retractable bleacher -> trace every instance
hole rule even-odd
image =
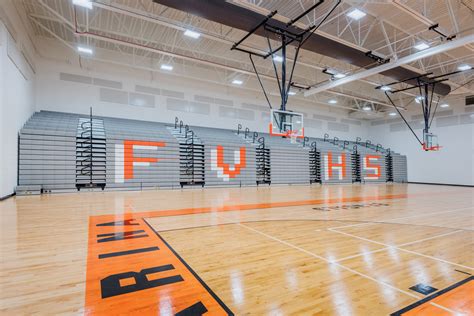
[[[381,147],[365,143],[309,137],[292,142],[289,138],[260,133],[193,126],[179,129],[171,124],[105,117],[101,117],[57,112],[42,111],[36,113],[26,122],[19,135],[19,179],[17,194],[31,194],[53,191],[73,191],[83,188],[98,188],[108,190],[136,190],[185,187],[185,185],[220,186],[247,186],[261,184],[290,184],[376,182],[407,182],[406,157]],[[367,176],[378,169],[370,169],[372,162],[380,166],[379,178]],[[345,168],[343,173],[339,165],[343,160]]]
[[[267,133],[259,133],[259,137],[264,137],[265,141],[265,146],[269,149],[270,157],[271,180],[271,184],[310,184],[309,163],[309,148],[300,146],[296,144],[291,143],[290,139],[279,136],[272,136]]]
[[[315,151],[319,153],[320,157],[320,165],[319,165],[321,177],[321,183],[352,183],[353,179],[351,159],[351,154],[350,150],[341,148],[336,144],[331,143],[329,139],[306,137],[305,146],[315,146]],[[343,171],[332,172],[327,168],[331,160],[333,164],[339,164],[345,162],[345,170]],[[313,166],[313,168],[317,168],[319,166]],[[300,144],[303,144],[300,139]]]

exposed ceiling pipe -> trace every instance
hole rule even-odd
[[[362,52],[366,52],[368,50],[360,46],[342,39],[336,36],[327,33],[320,30],[316,30],[316,34],[320,35],[327,38],[341,43],[345,45],[358,50]],[[245,0],[229,0],[233,3],[239,6],[246,8],[264,15],[268,15],[268,10],[265,9],[254,4],[250,3]],[[410,14],[415,13],[421,22],[429,26],[435,24],[434,22],[430,23],[428,19],[414,11],[410,8],[404,5],[402,5],[410,10]],[[407,69],[413,72],[412,75],[418,74],[420,69],[406,65],[403,68]],[[384,23],[396,28],[396,26],[389,22],[378,17],[377,17],[382,27]],[[277,14],[276,16],[278,20],[286,23],[289,19],[286,18]],[[406,40],[406,37],[393,42],[390,45],[382,46],[391,49],[391,46],[400,41]],[[380,83],[375,83],[364,79],[359,80],[376,86],[380,85]],[[450,81],[446,82],[456,87],[460,87],[460,85],[454,82]],[[401,93],[412,96],[418,95],[405,91]],[[353,7],[357,5],[355,5],[349,1],[346,0],[344,1]],[[300,23],[297,26],[303,29],[306,27]],[[409,38],[417,35],[412,34],[407,37]],[[465,45],[470,49],[473,45]],[[448,0],[448,8],[451,7]],[[345,12],[349,11],[350,7],[349,9],[343,11]],[[397,58],[399,58],[392,53],[392,55]],[[400,0],[392,0],[398,2]],[[366,33],[369,35],[370,31]],[[433,102],[438,103],[437,100]],[[405,77],[411,77],[410,75]],[[377,48],[381,49],[382,47]]]
[[[161,19],[123,8],[106,4],[99,2],[93,2],[93,6],[106,10],[113,12],[140,19],[143,19],[148,22],[153,23],[175,29],[180,31],[184,31],[187,29],[185,27],[180,25],[165,21]],[[201,36],[208,39],[226,44],[230,47],[235,43],[228,39],[221,37],[217,35],[207,33],[200,29],[199,32]],[[309,68],[316,69],[321,71],[326,68],[315,65],[309,64],[301,61],[297,61],[297,65],[301,65]],[[268,52],[257,48],[242,44],[242,47],[262,54],[266,54]],[[369,80],[362,79],[362,81],[371,85],[376,86],[380,85],[380,83],[373,82]],[[291,58],[287,57],[287,61],[294,62],[295,61]],[[405,94],[414,96],[416,94],[406,93]],[[240,4],[242,2],[237,2]]]
[[[392,4],[399,9],[403,11],[422,23],[429,27],[434,25],[437,23],[436,22],[429,19],[400,1],[401,0],[392,0]],[[467,44],[467,48],[474,52],[474,48],[472,44]],[[451,11],[452,9],[450,4],[450,0],[446,1],[448,6],[448,10]],[[454,31],[458,32],[458,29]]]
[[[409,63],[441,53],[453,49],[464,46],[470,43],[474,42],[474,34],[436,46],[398,59],[398,60],[359,72],[353,75],[312,88],[305,93],[305,96],[309,96],[321,92],[355,81],[401,66]]]
[[[172,57],[175,57],[184,60],[201,63],[213,67],[224,69],[248,75],[255,76],[255,72],[248,71],[243,69],[205,60],[176,53],[172,53],[152,46],[139,44],[129,41],[118,39],[104,35],[85,31],[86,32],[79,31],[76,19],[74,23],[72,23],[63,18],[59,19],[69,26],[71,30],[74,34],[108,42],[120,45],[124,45],[149,51]],[[340,92],[328,91],[328,92],[349,98],[358,99],[362,101],[371,102],[388,107],[393,107],[390,105],[381,101],[373,100],[367,101],[367,99]],[[44,5],[46,9],[59,18],[60,16],[56,11],[44,3],[43,0],[38,0],[38,3]],[[261,77],[274,82],[274,77],[262,74]],[[405,110],[401,106],[400,109]]]
[[[33,17],[32,21],[42,29],[67,47],[73,52],[77,52],[76,47],[75,47],[60,37],[43,25]],[[346,110],[355,111],[365,113],[365,111],[347,106],[337,105],[329,105],[323,102],[315,100],[310,101],[302,101],[310,103],[314,102],[318,104],[332,108],[338,108]],[[93,60],[103,63],[107,63],[115,65],[124,66],[123,62],[116,61],[109,59],[104,59],[93,56],[86,58]],[[126,66],[145,71],[160,72],[159,69],[148,67],[127,64]],[[204,79],[201,79],[201,81],[228,86],[230,84],[226,83],[218,82]],[[184,74],[171,74],[167,73],[167,75],[171,75],[189,78],[190,79],[196,79],[195,77],[183,75]],[[260,90],[248,88],[249,87],[242,87],[243,89],[255,92],[260,91]],[[279,94],[270,92],[269,94],[273,97],[281,96]],[[349,97],[355,97],[342,93],[336,93],[342,96]]]
[[[252,9],[248,6],[238,5],[234,2],[218,0],[194,1],[196,0],[182,0],[178,1],[170,0],[153,0],[153,2],[212,21],[245,31],[250,31],[252,26],[256,25],[266,17],[262,13],[265,9],[258,7],[258,11]],[[375,62],[374,59],[366,55],[366,50],[347,45],[338,38],[325,34],[324,36],[315,32],[305,43],[302,49],[333,58],[355,66],[367,69],[374,66]],[[400,80],[418,75],[420,73],[401,67],[398,67],[385,71],[382,75],[390,77],[396,80]],[[435,87],[437,93],[444,95],[448,94],[451,89],[449,85],[442,83]],[[283,27],[287,24],[278,19],[272,19],[272,23],[278,27]],[[256,35],[265,36],[265,31],[260,28],[255,33]],[[295,26],[293,31],[296,33],[302,32],[301,28]]]

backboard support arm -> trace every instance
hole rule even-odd
[[[317,24],[314,24],[300,32],[294,25],[298,21],[308,14],[312,12],[324,2],[324,0],[319,0],[289,22],[282,26],[280,22],[272,19],[277,13],[277,11],[273,11],[268,15],[258,24],[254,27],[244,36],[231,47],[231,50],[237,50],[248,54],[257,77],[269,105],[272,108],[269,98],[259,74],[252,56],[257,56],[264,59],[271,57],[274,71],[277,81],[281,99],[280,110],[286,112],[290,89],[294,85],[292,80],[300,49],[309,38],[335,10],[342,0],[337,0],[336,4],[331,9]],[[269,47],[269,51],[266,55],[239,47],[244,41],[257,32],[262,26]],[[288,69],[287,64],[287,47],[292,44],[296,46],[296,51],[292,66],[289,75],[287,72]],[[277,66],[273,56],[281,50],[281,57],[282,61],[281,70],[281,78]],[[271,35],[279,39],[281,43],[277,48],[273,49],[270,39]]]
[[[433,101],[436,84],[449,80],[448,77],[462,72],[473,70],[472,66],[470,69],[456,71],[444,74],[433,76],[429,76],[433,73],[424,74],[399,81],[375,87],[378,89],[383,89],[386,96],[415,137],[425,151],[435,150],[439,150],[439,145],[433,146],[432,141],[436,136],[429,132],[438,107],[440,98],[438,97],[437,105],[433,108]],[[423,143],[420,139],[393,101],[389,94],[393,94],[404,91],[418,88],[419,92],[419,96],[415,100],[420,104],[423,116]],[[390,86],[392,86],[406,83],[414,80],[417,84],[410,87],[403,87],[399,89],[392,90]]]

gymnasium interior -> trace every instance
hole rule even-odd
[[[0,315],[8,315],[402,315],[474,315],[474,1],[467,0],[0,0]]]

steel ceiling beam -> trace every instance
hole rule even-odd
[[[222,24],[248,32],[252,26],[257,25],[266,15],[261,13],[266,9],[261,9],[257,12],[247,7],[254,7],[250,3],[239,0],[234,0],[234,3],[220,0],[208,0],[204,1],[186,0],[175,1],[173,0],[153,0],[153,2],[200,17],[204,19]],[[358,49],[355,44],[343,43],[340,38],[319,32],[315,32],[309,39],[302,48],[309,51],[336,59],[358,67],[367,68],[371,66],[374,61],[365,54],[367,50],[362,48]],[[402,67],[395,67],[387,70],[383,75],[399,80],[416,75],[417,73]],[[442,84],[437,87],[437,93],[445,95],[451,90],[450,86],[446,84]],[[271,19],[275,26],[281,26],[287,24],[277,19]],[[301,27],[295,27],[295,32],[302,32]],[[265,35],[263,31],[255,33],[261,36]],[[240,5],[235,5],[236,1]]]
[[[353,75],[312,88],[305,93],[305,96],[309,96],[321,92],[355,81],[363,79],[401,66],[406,64],[444,52],[453,49],[467,45],[474,42],[474,34],[458,39],[421,51],[417,53],[400,58],[398,60],[383,65],[359,72]]]
[[[186,61],[191,61],[196,62],[210,66],[244,74],[254,77],[256,73],[242,69],[203,60],[174,53],[169,52],[155,48],[145,46],[126,42],[94,34],[77,34],[85,37],[112,43],[119,45],[123,45],[145,50],[151,52],[162,54],[166,56],[174,57]],[[40,18],[44,19],[46,17],[30,15],[32,19],[32,21],[49,34],[61,42],[73,51],[76,52],[76,48],[72,45],[38,22],[35,18]],[[385,102],[374,100],[370,100],[360,97],[345,93],[333,91],[327,91],[329,93],[341,96],[347,98],[369,102],[373,102],[373,103],[388,107],[393,107]],[[126,65],[136,68],[140,68],[144,70],[156,71],[159,72],[159,69],[145,68],[135,65]],[[97,57],[92,56],[87,58],[103,62],[114,63],[115,62],[97,58]],[[355,110],[355,109],[348,107],[336,105],[330,105],[330,107],[335,107],[348,110]],[[271,81],[275,81],[274,77],[263,74],[260,76]],[[327,104],[314,100],[309,102],[311,102],[317,101],[316,102],[323,105],[327,105]],[[70,28],[70,31],[74,32],[74,28]],[[274,93],[269,93],[273,96],[277,95]],[[122,63],[116,62],[117,65]],[[399,109],[405,110],[403,107]],[[69,26],[71,24],[65,23]]]
[[[198,58],[170,52],[146,45],[142,45],[109,37],[107,36],[85,32],[76,33],[74,24],[62,16],[56,11],[41,0],[38,0],[39,5],[40,4],[52,14],[56,19],[44,16],[40,16],[32,14],[29,17],[49,20],[65,24],[72,32],[85,37],[100,40],[118,45],[122,45],[157,53],[174,58],[178,58],[182,60],[192,61],[214,67],[232,71],[248,75],[254,76],[253,72],[240,68],[230,66]],[[392,107],[392,106],[382,101],[375,99],[369,99],[337,91],[326,91],[329,93],[356,100],[373,103],[388,107]],[[136,15],[129,11],[127,15],[133,16],[138,18],[144,16],[138,13]],[[302,63],[300,63],[306,66],[317,69],[320,69],[320,67],[313,65]],[[158,20],[152,17],[148,17],[147,21],[156,23]],[[363,81],[372,85],[377,85],[377,83],[367,80],[363,80]],[[261,76],[268,80],[274,80],[274,78],[266,75]],[[115,13],[124,13],[122,9],[116,8]],[[231,42],[225,39],[220,38],[220,42]],[[168,22],[166,26],[171,27],[176,26]],[[109,9],[109,6],[102,6],[101,9]],[[405,110],[404,108],[400,107],[400,109]],[[51,31],[47,32],[51,35]],[[213,36],[209,35],[209,39]],[[93,4],[96,6],[97,2]],[[69,43],[69,48],[71,48]]]
[[[121,61],[117,61],[110,59],[105,59],[94,56],[87,57],[87,59],[119,66],[125,66],[140,70],[155,72],[159,73],[161,72],[158,68],[154,68],[147,66],[143,66],[132,64],[125,64]],[[76,53],[76,48],[68,42],[63,39],[35,19],[32,19],[33,22],[50,35],[69,48],[72,52]],[[366,111],[355,109],[349,106],[335,105],[329,105],[326,103],[313,99],[312,101],[302,100],[304,102],[312,103],[316,103],[322,106],[326,106],[332,108],[338,108],[351,111],[358,111],[362,113]],[[183,77],[194,80],[197,78],[191,76],[182,74],[167,73],[167,75],[178,77]],[[213,80],[205,79],[200,79],[201,81],[228,86],[230,85],[228,83],[218,82]],[[258,90],[243,86],[242,89],[254,92],[260,91]],[[276,97],[280,95],[277,93],[269,92],[269,96]],[[340,95],[353,98],[355,97],[340,93]]]
[[[437,23],[419,13],[400,1],[401,0],[392,0],[392,4],[399,9],[410,15],[417,20],[429,27]],[[450,0],[446,1],[448,12],[450,16],[451,21],[453,24],[455,30],[455,34],[459,32],[459,27],[457,23],[456,18],[453,11]],[[474,47],[471,45],[466,45],[469,50],[474,51]]]
[[[173,21],[167,21],[158,16],[143,13],[124,8],[118,5],[113,6],[111,5],[98,2],[93,2],[93,6],[101,9],[131,17],[144,20],[151,23],[171,28],[180,31],[186,31],[186,26],[178,24]],[[227,38],[216,34],[208,33],[201,29],[199,31],[202,37],[231,46],[235,43]],[[306,67],[322,71],[326,67],[321,67],[317,65],[309,64],[298,60],[297,64]],[[247,49],[252,50],[264,54],[268,52],[261,50],[254,47],[242,45]],[[48,6],[41,0],[37,0],[43,5],[56,16],[59,17],[57,12],[52,12],[54,10]],[[373,86],[379,85],[379,83],[364,79],[360,80]],[[67,24],[73,28],[72,23],[62,17],[61,22],[67,22]],[[391,106],[378,100],[373,100],[370,102],[375,102],[387,106]],[[405,95],[415,96],[417,95],[406,91]],[[47,18],[41,16],[29,14],[33,16],[41,18]],[[351,7],[341,13],[345,13],[353,8]],[[294,62],[294,60],[288,57],[288,61]],[[374,22],[378,22],[383,23],[383,21],[374,20]],[[323,24],[327,24],[332,18]],[[371,28],[376,24],[372,23]],[[366,33],[369,35],[370,31]],[[125,35],[124,33],[119,35]],[[339,93],[334,93],[335,94],[341,94]],[[333,91],[328,92],[332,93]]]

